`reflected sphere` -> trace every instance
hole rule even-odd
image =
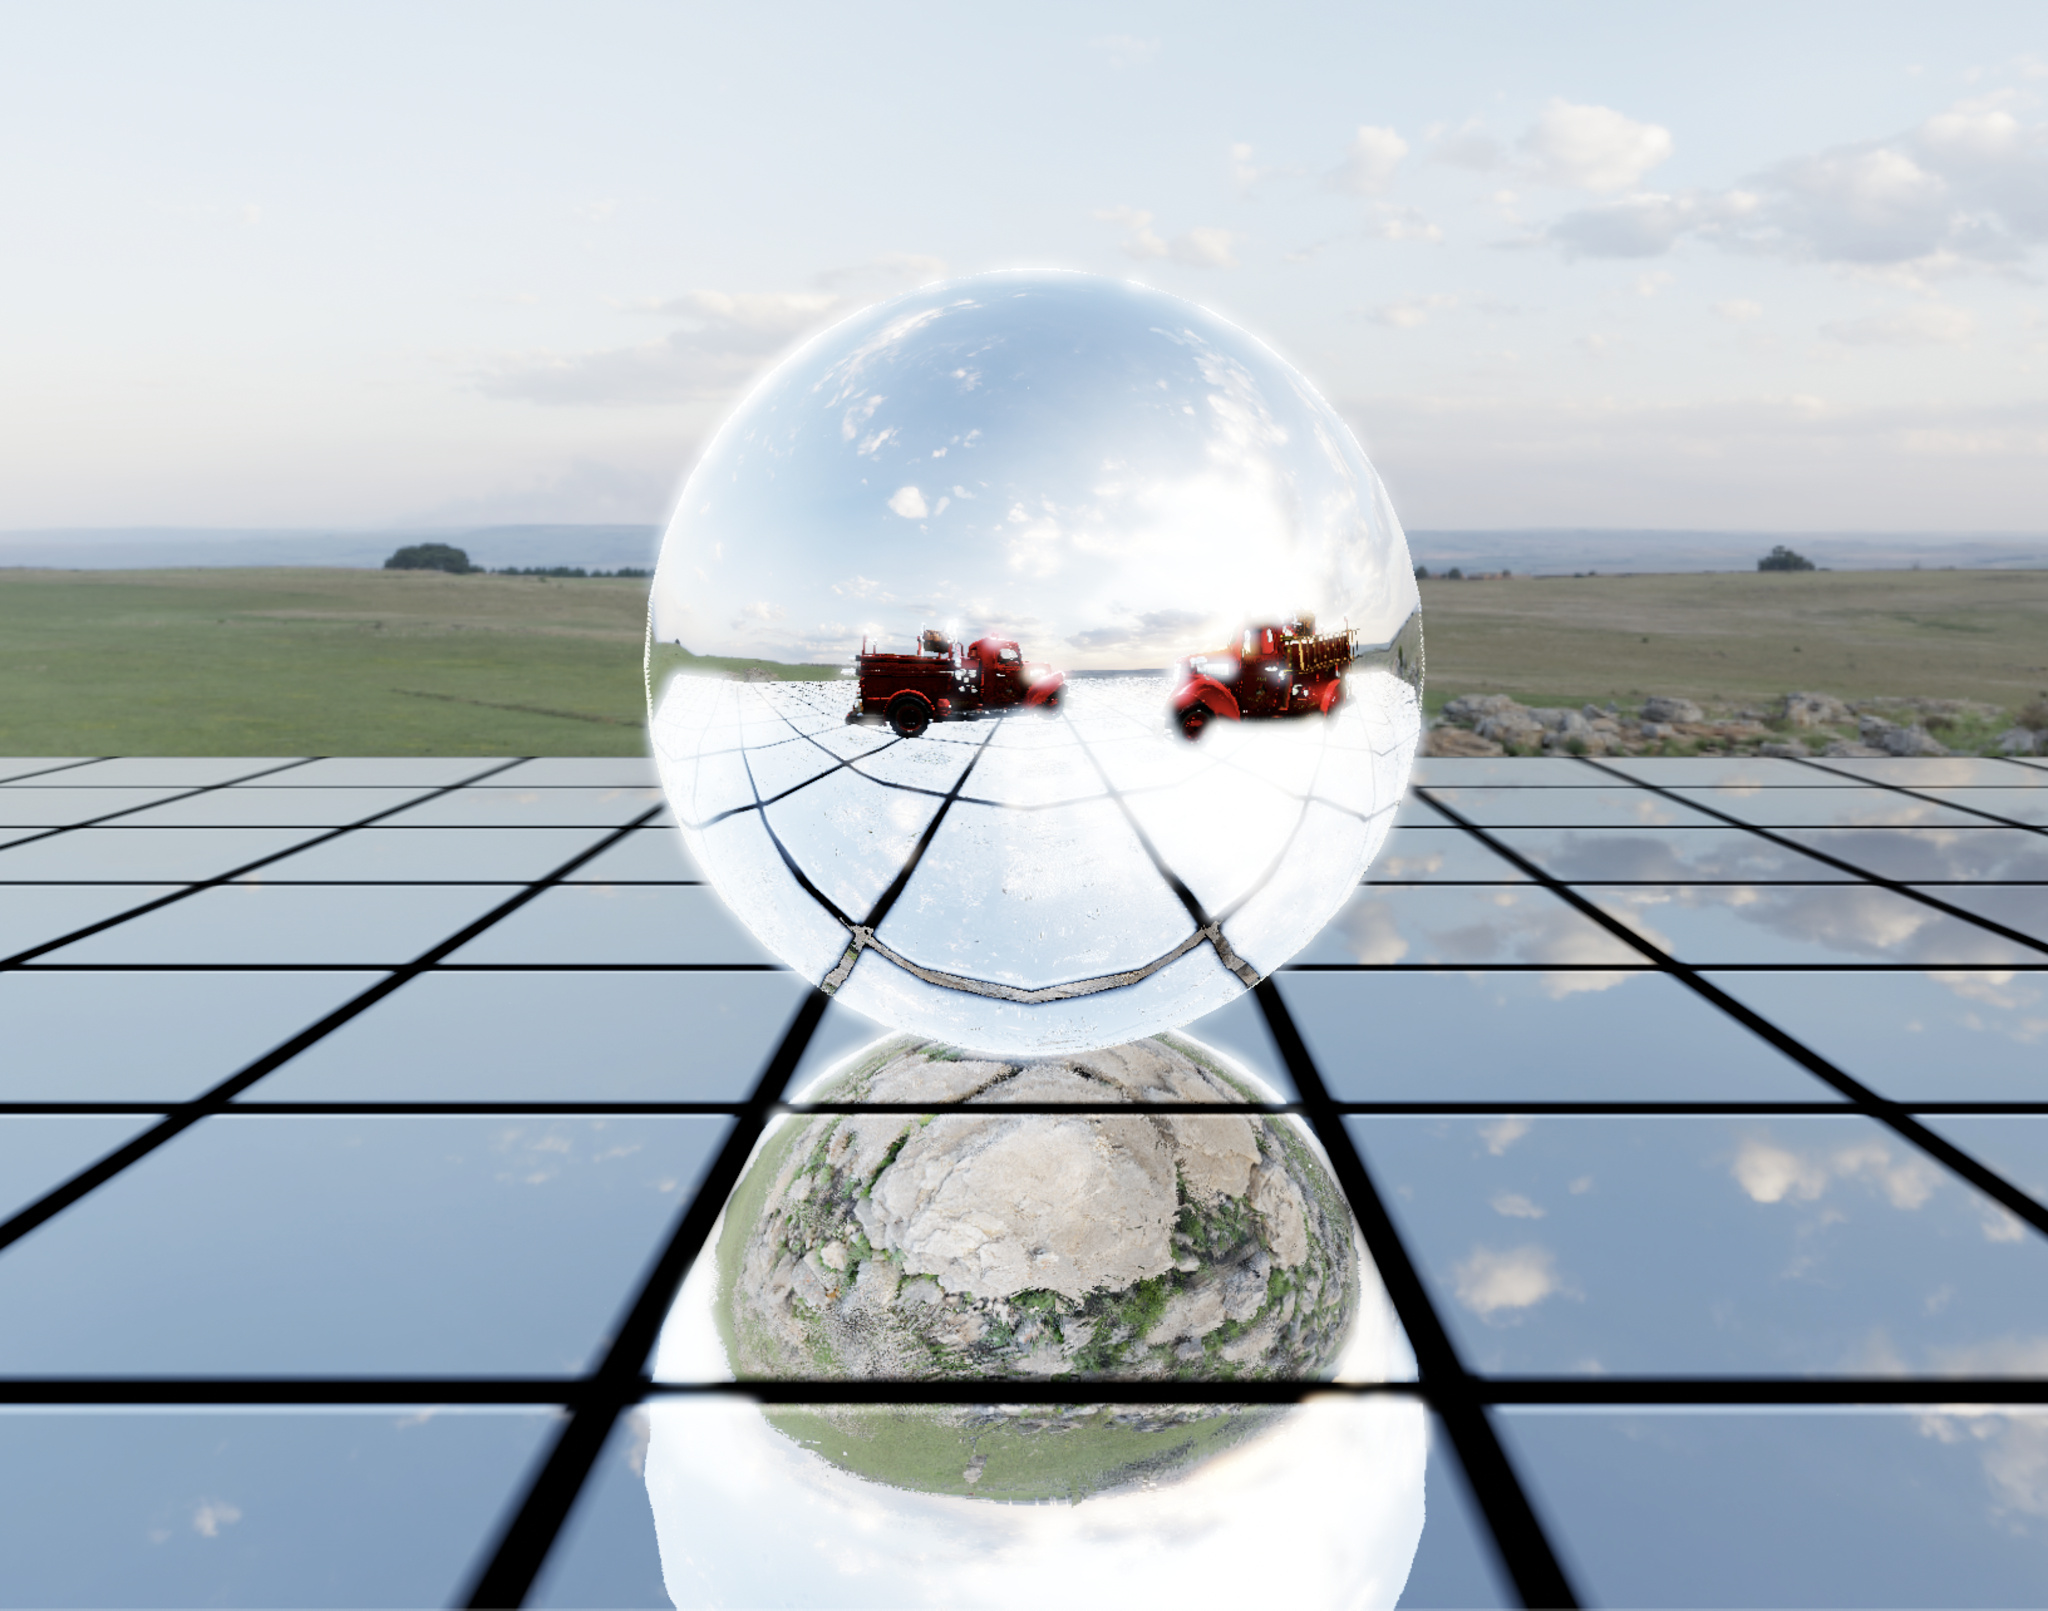
[[[1420,607],[1404,536],[1376,476],[1348,429],[1295,370],[1243,331],[1193,305],[1135,285],[1070,274],[1015,273],[933,285],[865,310],[812,341],[776,369],[723,426],[690,477],[665,538],[651,596],[647,669],[652,747],[685,842],[729,907],[783,960],[856,1011],[898,1029],[993,1053],[1072,1052],[1127,1042],[1215,1010],[1280,965],[1329,921],[1386,835],[1420,735]]]

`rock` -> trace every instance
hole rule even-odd
[[[1196,1286],[1174,1295],[1159,1319],[1146,1333],[1143,1340],[1147,1346],[1158,1346],[1181,1339],[1197,1339],[1220,1327],[1226,1318],[1226,1296],[1219,1281]]]
[[[1641,712],[1643,721],[1664,724],[1702,721],[1705,716],[1700,706],[1690,700],[1666,696],[1652,696],[1644,701]]]
[[[907,1273],[934,1275],[946,1291],[1000,1299],[1024,1290],[1050,1290],[1077,1299],[1098,1288],[1123,1288],[1173,1267],[1170,1233],[1178,1207],[1173,1157],[1157,1127],[1140,1118],[1022,1115],[1012,1118],[946,1114],[915,1130],[872,1192],[876,1229],[869,1233],[876,1247],[900,1253]],[[1048,1100],[1100,1100],[1100,1087],[1086,1096],[1063,1093]]]
[[[748,1224],[729,1223],[719,1242],[734,1369],[744,1374],[985,1377],[1087,1374],[1126,1379],[1170,1377],[1189,1366],[1180,1351],[1192,1341],[1203,1370],[1213,1362],[1202,1338],[1230,1323],[1238,1368],[1253,1376],[1313,1376],[1331,1368],[1360,1304],[1356,1235],[1334,1183],[1295,1120],[1234,1113],[1019,1113],[1010,1104],[1255,1101],[1263,1095],[1167,1036],[1069,1058],[1014,1063],[974,1060],[899,1036],[819,1093],[821,1099],[878,1100],[882,1091],[945,1093],[928,1115],[795,1115],[767,1144],[740,1190],[758,1204]],[[971,1432],[965,1410],[933,1410],[933,1426]],[[1237,1415],[1210,1405],[1198,1416]]]
[[[1785,696],[1780,714],[1793,727],[1846,725],[1855,719],[1852,711],[1842,700],[1824,693],[1794,691]]]
[[[1767,741],[1759,744],[1759,754],[1769,757],[1787,759],[1803,759],[1808,757],[1809,751],[1804,742],[1795,739],[1783,741]]]
[[[1421,747],[1425,756],[1451,757],[1493,757],[1505,754],[1502,744],[1461,727],[1441,725],[1430,728]]]
[[[1933,738],[1922,725],[1900,726],[1873,715],[1861,716],[1859,726],[1860,736],[1865,744],[1875,746],[1880,753],[1898,757],[1949,756],[1952,752]]]
[[[1485,716],[1479,721],[1474,730],[1479,736],[1504,744],[1533,744],[1539,742],[1545,729],[1528,709],[1518,706],[1512,706]]]
[[[1824,758],[1876,758],[1885,756],[1887,752],[1880,748],[1862,743],[1838,740],[1828,743],[1821,752]]]
[[[2041,747],[2038,736],[2029,729],[2015,726],[2000,734],[1995,742],[2001,753],[2008,755],[2031,755],[2039,752]]]
[[[1674,736],[1672,727],[1668,724],[1645,719],[1640,722],[1638,730],[1642,739],[1647,742],[1658,742],[1666,740]]]
[[[1470,725],[1485,717],[1505,710],[1522,708],[1509,696],[1502,694],[1463,695],[1450,701],[1443,707],[1442,716],[1444,720],[1463,725]]]

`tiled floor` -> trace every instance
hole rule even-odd
[[[687,1420],[726,1413],[732,1384],[650,1381],[655,1334],[761,1128],[788,1094],[877,1033],[773,962],[690,868],[640,760],[0,760],[0,1601],[10,1604],[667,1604],[641,1463],[647,1402]],[[1417,1397],[1432,1413],[1426,1523],[1402,1603],[2023,1604],[2048,1597],[2048,766],[2016,762],[1557,761],[1426,761],[1370,881],[1293,965],[1190,1031],[1258,1071],[1319,1133],[1415,1352],[1419,1381],[1338,1389],[1350,1405]]]

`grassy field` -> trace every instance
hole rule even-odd
[[[423,572],[284,568],[137,572],[0,571],[0,754],[644,754],[642,672],[645,583],[629,579],[552,580]],[[1763,701],[1798,687],[1854,698],[1886,695],[1974,699],[2013,708],[2048,690],[2048,572],[1896,572],[1562,578],[1424,583],[1430,706],[1463,692],[1500,691],[1537,704],[1624,703],[1658,691],[1706,700]]]
[[[1645,694],[1663,693],[1716,702],[1761,703],[1798,688],[1849,698],[1906,697],[1977,700],[2011,710],[2048,690],[2048,571],[1877,571],[1583,577],[1422,583],[1429,708],[1465,692],[1504,692],[1532,705],[1637,704]]]

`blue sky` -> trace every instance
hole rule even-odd
[[[0,64],[0,266],[7,360],[0,372],[0,527],[662,520],[697,449],[750,380],[796,339],[869,300],[937,275],[1042,265],[1128,276],[1198,300],[1262,335],[1304,368],[1359,433],[1409,527],[1570,526],[2037,533],[2048,526],[2048,288],[2048,8],[2014,5],[699,6],[695,5],[11,6]]]

